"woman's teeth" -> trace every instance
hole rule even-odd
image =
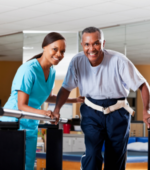
[[[60,59],[58,59],[54,57],[53,58],[53,59],[58,61]]]

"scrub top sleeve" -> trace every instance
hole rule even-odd
[[[27,69],[18,71],[17,76],[16,74],[15,81],[17,83],[14,83],[14,87],[15,85],[14,89],[17,90],[23,91],[25,93],[29,95],[30,95],[34,82],[34,76],[31,70],[29,68]]]
[[[67,90],[70,91],[75,88],[77,87],[78,81],[77,76],[77,72],[75,68],[74,60],[72,60],[69,65],[68,70],[63,83],[62,86],[63,87]]]
[[[130,60],[125,60],[127,61],[123,61],[123,63],[119,66],[121,66],[119,70],[120,75],[123,81],[128,87],[134,91],[136,91],[142,84],[146,82],[145,78],[143,77],[133,64]]]
[[[53,81],[52,89],[54,89],[55,85],[55,81],[56,73],[55,69],[52,67],[52,73],[53,71],[52,76],[52,83]]]
[[[54,81],[52,89],[54,89],[55,85],[55,83]]]

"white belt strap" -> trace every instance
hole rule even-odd
[[[133,117],[135,113],[135,112],[128,104],[128,103],[125,98],[125,100],[118,100],[117,103],[106,108],[103,107],[95,104],[90,101],[85,97],[84,103],[88,106],[94,109],[95,110],[97,110],[103,112],[104,114],[108,114],[112,112],[121,108],[123,108],[127,110]]]

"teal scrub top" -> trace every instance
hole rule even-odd
[[[37,59],[33,59],[29,61],[28,61],[19,67],[13,81],[11,90],[11,94],[9,98],[4,107],[4,108],[18,110],[18,90],[22,91],[30,96],[29,97],[28,105],[36,109],[41,109],[41,106],[46,99],[47,99],[51,92],[53,88],[55,79],[55,70],[53,66],[51,67],[50,68],[49,76],[48,77],[47,82],[45,79],[44,73],[42,68],[40,64]],[[31,128],[37,126],[39,122],[38,120],[25,119],[21,119],[20,124],[27,127],[27,128]],[[17,118],[9,117],[1,117],[0,120],[3,121],[18,121],[18,119]]]

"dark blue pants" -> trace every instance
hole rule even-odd
[[[104,170],[125,170],[126,158],[126,150],[129,136],[130,122],[131,117],[129,113],[123,108],[120,109],[108,114],[104,115],[103,112],[98,111],[93,109],[84,104],[83,103],[80,109],[82,117],[81,126],[85,136],[85,141],[86,151],[84,155],[82,156],[81,161],[81,170],[101,170],[102,168],[103,158],[101,154],[101,150],[104,142],[105,141],[104,165]],[[90,101],[98,105],[105,107],[116,104],[117,100],[124,100],[122,99],[113,99],[97,100],[89,98],[88,98]]]

